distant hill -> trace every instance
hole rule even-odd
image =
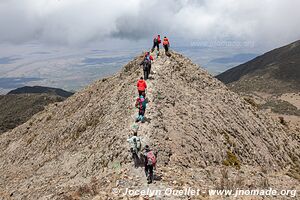
[[[230,87],[235,91],[242,92],[247,92],[256,91],[263,92],[271,94],[281,94],[289,92],[296,92],[300,91],[300,40],[280,48],[275,49],[262,55],[257,57],[250,61],[228,70],[216,76],[217,78]]]
[[[0,95],[0,134],[16,127],[21,124],[25,122],[38,112],[43,110],[45,106],[51,103],[58,102],[65,100],[65,98],[57,95],[41,94],[13,94],[11,95]]]
[[[13,94],[29,94],[33,93],[44,94],[44,93],[49,94],[56,95],[67,98],[68,97],[69,97],[74,94],[73,93],[57,88],[46,87],[40,86],[32,86],[34,87],[29,86],[25,86],[25,87],[18,88],[9,92],[8,95]]]
[[[56,88],[45,87],[39,86],[30,87],[26,85],[25,87],[19,88],[11,91],[6,95],[0,95],[0,134],[16,127],[22,124],[32,117],[35,114],[43,110],[45,106],[49,105],[49,104],[62,101],[73,94],[64,90]]]

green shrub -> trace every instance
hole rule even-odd
[[[280,116],[279,119],[280,123],[285,126],[287,126],[287,122],[283,119],[285,118]]]
[[[234,141],[230,140],[230,138],[227,132],[225,132],[225,131],[220,134],[224,135],[225,141],[226,139],[226,144],[229,144],[230,147],[236,147],[236,143]]]
[[[260,107],[259,106],[252,98],[248,97],[244,97],[244,100],[251,105],[256,108]]]
[[[229,150],[227,150],[227,157],[223,162],[224,165],[227,166],[232,166],[236,168],[236,169],[240,169],[241,165],[239,160],[237,156],[232,152]]]
[[[270,108],[273,112],[281,114],[293,115],[300,116],[300,111],[297,107],[286,101],[280,100],[271,100],[261,106],[262,109],[266,109]]]

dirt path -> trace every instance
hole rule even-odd
[[[131,129],[137,129],[137,136],[141,137],[142,143],[142,149],[147,143],[150,147],[154,144],[151,138],[154,124],[153,120],[157,114],[157,108],[153,100],[155,98],[155,94],[157,93],[156,89],[156,85],[158,81],[158,75],[160,70],[163,66],[164,62],[166,62],[166,57],[160,57],[156,58],[156,56],[152,55],[155,59],[152,64],[150,79],[147,80],[147,89],[146,96],[149,101],[146,111],[145,115],[146,119],[145,123],[135,122],[134,121],[137,115],[137,111],[136,108],[132,116],[133,121],[131,125]],[[132,162],[128,168],[128,173],[127,171],[129,177],[134,177],[134,179],[138,181],[135,185],[135,189],[162,189],[168,187],[164,183],[156,180],[151,184],[147,184],[147,180],[144,171],[144,167],[135,168]],[[155,175],[161,173],[159,169],[155,171]],[[159,162],[158,165],[159,167]]]

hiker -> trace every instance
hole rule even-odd
[[[145,146],[144,161],[145,173],[147,178],[148,184],[152,183],[154,179],[154,171],[153,171],[156,165],[156,157],[154,152],[150,150],[149,144]]]
[[[157,48],[158,53],[159,51],[159,45],[161,42],[160,35],[156,35],[158,36],[154,37],[153,42],[153,46],[151,51],[152,53],[155,49],[156,46]]]
[[[150,52],[146,52],[144,59],[148,59],[146,60],[150,61],[148,69],[148,79],[150,74],[151,73],[151,69],[152,61],[154,60],[152,56],[151,57]]]
[[[149,77],[149,76],[151,69],[151,62],[153,59],[153,58],[150,54],[150,52],[147,52],[144,57],[143,61],[139,64],[143,66],[144,78],[146,81]]]
[[[143,77],[142,77],[138,80],[137,85],[137,87],[139,95],[140,96],[144,93],[145,95],[145,90],[147,89],[147,85]]]
[[[136,118],[136,122],[142,121],[140,122],[144,123],[145,121],[145,116],[144,118],[146,108],[148,101],[145,97],[145,92],[142,92],[142,95],[139,96],[136,101],[135,107],[139,109],[138,113],[138,117]]]
[[[167,54],[169,50],[170,44],[168,38],[165,36],[163,40],[163,46],[165,50],[166,55]]]
[[[132,159],[134,160],[134,164],[135,168],[139,168],[138,167],[140,163],[140,160],[138,154],[141,149],[141,141],[140,137],[137,136],[137,132],[134,132],[134,136],[133,136],[130,138],[126,140],[129,142],[130,146],[130,151],[132,154]]]

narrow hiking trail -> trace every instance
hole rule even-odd
[[[155,124],[154,121],[158,114],[157,110],[158,108],[154,101],[158,93],[157,89],[157,85],[159,77],[160,72],[165,62],[169,59],[165,55],[157,57],[153,54],[150,54],[155,58],[152,63],[151,72],[149,78],[146,82],[147,86],[146,98],[148,98],[148,102],[145,114],[145,123],[135,122],[135,119],[137,115],[137,108],[131,116],[133,121],[130,125],[132,132],[137,131],[137,136],[141,138],[142,146],[142,150],[143,150],[144,146],[148,144],[152,150],[158,151],[158,156],[159,158],[159,143],[156,142],[153,137],[153,132]],[[129,177],[133,177],[137,182],[133,184],[130,188],[133,190],[145,190],[149,189],[153,191],[156,190],[164,190],[168,186],[159,180],[163,175],[160,169],[160,163],[158,158],[157,167],[155,171],[154,169],[155,178],[152,184],[148,184],[145,174],[143,164],[138,168],[134,168],[133,160],[128,168],[127,173]],[[140,199],[148,199],[157,195],[150,194],[145,196],[141,196]],[[133,196],[127,195],[130,197],[137,197],[140,195]],[[164,50],[159,53],[164,54]],[[166,196],[164,199],[168,199]],[[136,90],[136,86],[134,89]],[[142,151],[140,153],[144,153]],[[142,75],[142,68],[141,73]]]

